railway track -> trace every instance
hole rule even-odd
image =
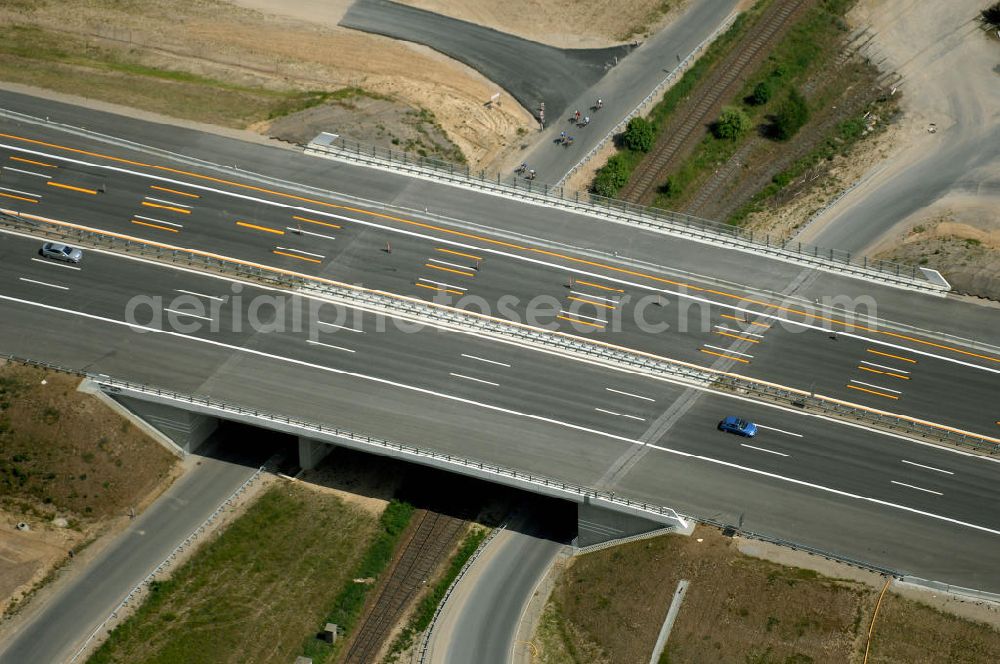
[[[367,611],[351,637],[344,655],[339,661],[343,664],[373,664],[393,628],[403,616],[406,610],[428,582],[435,569],[446,557],[453,547],[458,536],[467,522],[463,519],[421,509],[415,516],[415,523],[396,561],[369,601]]]
[[[684,156],[690,153],[703,136],[707,126],[716,119],[723,103],[734,95],[743,84],[744,79],[766,55],[788,26],[798,10],[814,2],[814,0],[774,0],[757,22],[751,27],[738,47],[719,63],[712,75],[695,90],[680,107],[671,122],[664,128],[651,153],[643,160],[621,192],[621,198],[633,203],[648,204],[652,202],[658,187]]]

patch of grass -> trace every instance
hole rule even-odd
[[[0,78],[6,80],[118,103],[182,118],[241,128],[260,120],[271,119],[335,99],[344,99],[361,94],[374,96],[355,87],[335,91],[272,90],[235,84],[184,71],[150,66],[143,63],[139,52],[124,49],[100,47],[73,36],[24,25],[0,26]]]
[[[286,662],[301,643],[301,635],[315,630],[338,589],[351,582],[350,573],[356,569],[372,539],[382,540],[375,518],[332,495],[284,483],[273,486],[216,538],[209,542],[169,579],[153,581],[148,596],[134,615],[116,628],[88,662],[92,664],[172,664],[178,662],[242,663],[251,661]]]
[[[392,500],[379,519],[379,530],[356,566],[352,569],[350,577],[342,586],[324,620],[315,622],[314,626],[319,627],[329,622],[337,624],[342,634],[349,635],[356,623],[368,594],[375,583],[356,583],[353,579],[374,579],[376,583],[390,562],[400,538],[412,518],[415,509],[407,503]],[[338,638],[335,644],[331,645],[312,636],[302,646],[302,652],[316,664],[333,661],[347,638]]]
[[[412,646],[414,637],[427,629],[447,590],[458,575],[462,568],[487,536],[487,530],[476,528],[467,534],[455,553],[451,558],[445,571],[426,595],[421,599],[407,624],[391,645],[383,662],[391,663],[397,660],[400,653]]]

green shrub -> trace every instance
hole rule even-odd
[[[654,139],[654,129],[652,124],[646,119],[639,117],[635,117],[630,120],[624,133],[622,140],[623,145],[628,149],[641,152],[647,152],[652,148]]]
[[[807,121],[809,116],[808,107],[805,98],[793,87],[776,113],[773,128],[773,136],[779,140],[787,140],[796,134]]]
[[[754,106],[760,106],[765,104],[772,98],[772,85],[766,80],[756,84],[747,100]]]
[[[712,130],[715,136],[720,139],[734,140],[749,130],[752,126],[752,122],[748,115],[740,108],[731,106],[724,106],[717,122],[713,125]]]
[[[593,185],[593,192],[601,196],[610,197],[615,197],[619,191],[627,182],[629,175],[629,170],[625,161],[621,154],[616,154],[611,157],[603,167],[598,170]]]

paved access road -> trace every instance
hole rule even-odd
[[[665,274],[654,266],[634,267],[572,247],[526,238],[513,242],[490,230],[464,231],[455,227],[382,212],[373,207],[347,206],[229,180],[114,157],[11,135],[0,146],[0,160],[6,157],[1,195],[10,208],[121,235],[187,248],[423,299],[589,337],[703,367],[731,372],[989,436],[1000,433],[997,414],[977,406],[995,392],[1000,374],[1000,355],[965,347],[870,315],[879,309],[863,282],[852,284],[853,294],[819,306],[806,295],[826,281],[828,275],[804,270],[784,275],[790,283],[762,294],[747,281],[719,285],[703,278]],[[859,327],[852,330],[835,305],[860,309]],[[779,264],[746,258],[748,277]],[[939,299],[922,295],[926,309],[935,309]]]
[[[264,459],[254,457],[228,458],[205,457],[187,460],[192,467],[144,513],[140,516],[85,569],[77,570],[78,576],[60,587],[30,621],[26,621],[0,645],[0,664],[23,664],[27,662],[68,662],[102,621],[107,618],[129,591],[160,563],[256,470],[255,464],[262,463]]]
[[[243,286],[237,303],[229,281],[90,250],[78,270],[34,260],[37,241],[2,234],[0,244],[0,312],[9,323],[0,330],[0,348],[11,352],[284,414],[523,469],[683,509],[692,514],[728,521],[860,558],[963,585],[999,590],[1000,515],[989,507],[999,500],[996,463],[818,418],[504,344],[462,333],[431,329],[404,331],[371,315],[320,308],[319,319],[339,326],[316,333],[294,327],[295,301],[282,294]],[[126,324],[126,312],[136,296],[160,299],[174,311],[172,330],[142,332]],[[715,431],[715,422],[736,411],[765,426],[757,439],[747,441]],[[229,297],[216,310],[196,308],[194,301]],[[270,324],[270,332],[250,324],[253,315]],[[245,302],[260,302],[256,315]]]

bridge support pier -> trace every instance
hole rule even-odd
[[[332,451],[335,446],[324,442],[300,436],[299,439],[299,466],[304,470],[310,470],[316,467],[322,459]]]

